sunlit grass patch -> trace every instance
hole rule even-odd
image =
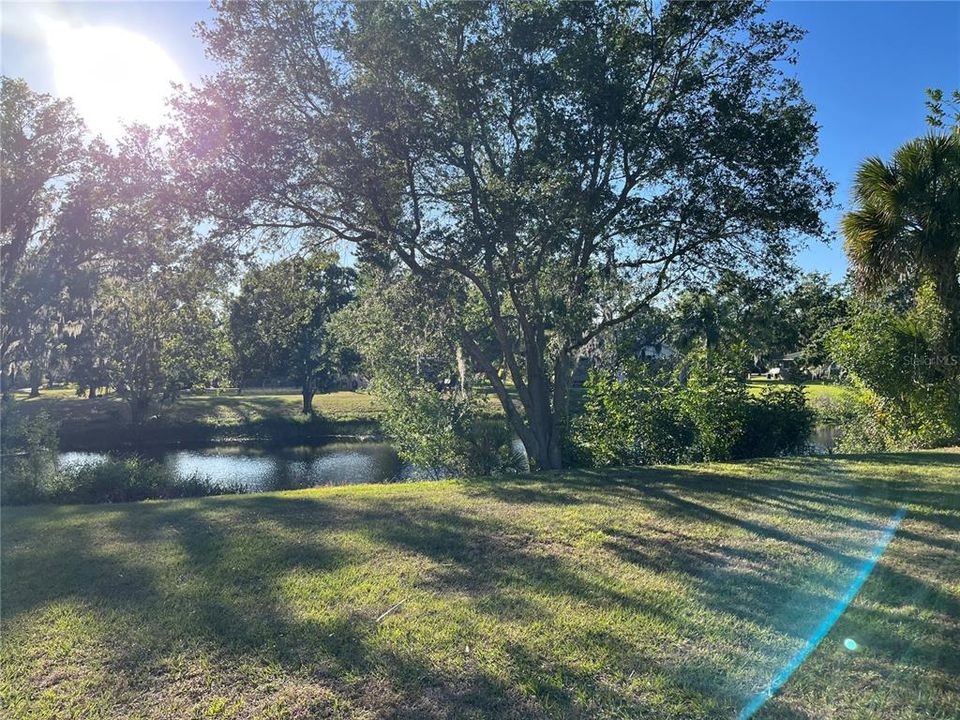
[[[897,507],[907,514],[863,588],[827,636],[756,717],[802,718],[839,717],[947,718],[960,701],[960,600],[960,452],[942,451],[869,457],[797,458],[639,470],[575,471],[538,476],[325,489],[114,506],[3,509],[3,716],[48,719],[84,714],[101,717],[452,717],[734,718],[805,643],[857,575]]]

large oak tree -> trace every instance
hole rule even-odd
[[[797,234],[821,234],[819,213],[830,187],[813,160],[817,127],[796,83],[782,74],[801,31],[789,24],[765,20],[762,6],[747,2],[701,3],[666,2],[278,3],[263,1],[217,4],[217,19],[199,30],[220,71],[179,100],[178,170],[198,212],[210,218],[223,236],[299,233],[307,243],[325,238],[352,241],[360,258],[399,262],[411,275],[452,289],[435,301],[461,323],[460,342],[476,368],[486,376],[535,466],[559,468],[572,370],[583,349],[598,335],[632,317],[662,293],[721,268],[775,269],[788,261]],[[462,311],[480,302],[484,328]]]

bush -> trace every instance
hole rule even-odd
[[[598,466],[659,464],[679,461],[692,441],[692,430],[684,424],[678,396],[670,391],[667,372],[652,374],[642,363],[630,367],[628,372],[619,378],[613,371],[592,371],[586,382],[584,412],[573,421],[571,441],[574,462]]]
[[[809,439],[815,425],[815,414],[808,404],[804,390],[800,386],[783,389],[766,388],[761,396],[748,399],[747,423],[735,453],[736,457],[757,457],[778,456],[803,453],[809,446]]]
[[[54,467],[42,475],[18,474],[8,475],[5,468],[3,488],[3,503],[9,505],[44,503],[64,504],[107,503],[206,496],[244,492],[243,486],[219,486],[198,475],[182,477],[172,474],[160,463],[138,457],[112,458],[99,463],[61,469]]]
[[[227,493],[242,492],[242,487],[223,487],[214,485],[206,478],[196,475],[181,477],[170,473],[161,463],[139,457],[111,458],[103,462],[65,469],[57,473],[45,492],[44,501],[62,503],[107,503],[206,496]]]
[[[525,451],[516,448],[512,429],[503,421],[497,418],[474,416],[459,438],[461,444],[459,453],[466,473],[476,475],[488,475],[506,472],[524,472],[529,470]]]
[[[915,449],[951,443],[955,438],[953,426],[941,410],[950,403],[948,398],[932,402],[925,407],[918,407],[916,412],[907,414],[899,404],[880,397],[867,390],[862,390],[855,395],[835,401],[820,409],[820,415],[838,430],[838,439],[834,450],[841,453],[868,453]]]
[[[378,395],[385,407],[381,424],[402,458],[439,476],[446,474],[484,475],[525,469],[525,457],[520,457],[513,447],[513,433],[502,419],[485,416],[481,411],[479,398],[440,391],[423,383],[402,386],[381,382],[377,386]]]
[[[0,435],[0,452],[2,456],[2,468],[0,482],[0,501],[4,504],[21,504],[30,502],[41,493],[41,489],[56,472],[56,456],[58,445],[58,426],[46,412],[27,414],[11,401],[5,401],[3,409],[3,426]]]
[[[574,461],[595,466],[616,465],[642,465],[704,460],[715,461],[797,453],[807,449],[815,415],[808,406],[802,388],[770,389],[758,397],[750,397],[743,379],[731,373],[728,365],[700,359],[680,372],[651,374],[643,365],[630,365],[620,377],[609,371],[592,373],[587,381],[584,412],[572,422],[571,442]]]
[[[956,369],[957,359],[944,348],[944,336],[947,320],[943,310],[937,303],[930,286],[924,285],[918,292],[911,307],[901,312],[888,304],[864,302],[857,304],[846,323],[832,332],[829,342],[834,356],[849,372],[862,397],[843,408],[841,449],[845,451],[912,449],[950,444],[960,439],[960,374]]]
[[[727,366],[696,360],[691,368],[685,386],[674,382],[673,389],[679,396],[684,422],[690,427],[693,439],[688,455],[690,459],[714,461],[731,459],[736,456],[736,449],[747,441],[744,436],[750,422],[750,404],[745,382],[738,376],[731,375]]]

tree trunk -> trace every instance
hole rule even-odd
[[[467,397],[467,378],[468,368],[464,352],[462,346],[458,344],[456,347],[456,360],[458,375],[459,393],[461,398]]]
[[[96,389],[92,384],[88,389],[87,394],[87,398],[90,399],[95,399],[96,397]]]
[[[0,368],[0,393],[2,393],[2,397],[5,399],[12,397],[13,385],[13,380],[7,363],[3,362]]]
[[[566,427],[566,404],[572,365],[570,356],[561,357],[557,362],[552,383],[548,381],[547,372],[540,362],[528,362],[523,391],[518,390],[522,414],[508,392],[496,369],[471,336],[464,332],[461,336],[464,348],[490,383],[504,410],[510,425],[522,443],[533,470],[557,470],[563,467],[562,451],[563,437]]]
[[[31,363],[30,376],[30,389],[29,398],[38,397],[40,394],[40,387],[42,383],[42,373],[41,368],[33,363]]]
[[[312,381],[307,380],[302,384],[302,413],[312,415],[314,414],[313,401],[315,390]]]
[[[150,405],[150,397],[142,394],[137,394],[132,396],[130,400],[131,416],[131,423],[135,429],[139,430],[144,425]]]
[[[566,406],[571,364],[568,358],[560,358],[551,379],[548,375],[548,371],[539,364],[527,368],[527,399],[521,399],[524,414],[511,422],[525,448],[532,470],[558,470],[563,468],[562,450],[564,433],[566,428]]]

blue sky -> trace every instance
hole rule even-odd
[[[924,88],[960,89],[960,2],[806,2],[778,1],[769,6],[769,16],[789,20],[808,31],[799,48],[799,63],[790,69],[817,108],[817,120],[821,127],[819,160],[838,187],[836,200],[841,207],[824,218],[834,228],[849,196],[850,184],[859,161],[872,154],[887,158],[901,142],[925,132]],[[204,2],[103,2],[62,4],[2,3],[2,70],[5,75],[25,78],[35,89],[50,92],[80,83],[89,92],[84,107],[92,122],[109,135],[110,102],[134,102],[147,120],[156,110],[151,101],[172,78],[194,82],[213,68],[205,60],[201,43],[193,36],[193,24],[211,15]],[[830,245],[816,244],[802,251],[798,259],[803,269],[829,272],[839,280],[847,267],[839,239]],[[84,63],[112,43],[126,43],[128,59],[142,49],[144,65],[157,70],[148,79],[133,59],[114,63],[107,53],[99,58],[117,78],[113,88],[95,80]],[[113,28],[107,33],[77,34],[78,28]]]

